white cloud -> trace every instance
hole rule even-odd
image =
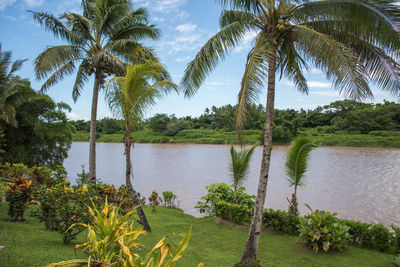
[[[327,82],[312,81],[308,81],[307,83],[310,88],[316,87],[317,88],[331,88],[332,84]]]
[[[26,4],[30,7],[36,7],[42,5],[44,2],[44,0],[24,0],[25,4]]]
[[[187,32],[193,32],[197,27],[197,25],[188,23],[186,24],[181,24],[176,27],[176,30],[182,33]]]
[[[151,8],[152,13],[153,12],[157,12],[165,14],[173,14],[176,16],[174,17],[183,18],[189,17],[186,11],[180,9],[180,7],[186,3],[186,0],[132,0],[133,3],[135,8],[140,7]]]
[[[189,56],[185,56],[187,57],[178,57],[176,60],[176,62],[185,62],[190,60],[192,58]]]
[[[253,31],[251,31],[246,33],[242,41],[234,50],[235,53],[239,53],[243,51],[244,50],[250,50],[251,46],[251,44],[256,36],[257,36],[257,32]]]
[[[11,5],[17,0],[0,0],[0,11],[4,10],[7,6]]]
[[[69,113],[66,114],[66,115],[68,119],[73,120],[85,120],[85,121],[89,120],[86,116],[82,116],[82,115],[71,112]]]
[[[167,50],[167,54],[171,55],[172,54],[183,51],[191,51],[196,50],[204,43],[201,34],[197,33],[193,34],[194,33],[189,33],[187,34],[181,33],[172,40],[167,40],[161,41],[159,44],[161,49],[165,49]]]
[[[310,91],[310,94],[314,95],[325,96],[332,97],[336,97],[340,96],[338,92],[336,91]]]

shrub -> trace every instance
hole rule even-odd
[[[8,215],[11,217],[12,221],[25,221],[24,216],[24,212],[30,200],[32,199],[33,185],[32,181],[28,181],[24,177],[20,178],[14,178],[12,183],[9,183],[6,190],[6,200],[9,204]]]
[[[265,209],[263,215],[262,223],[264,227],[275,232],[284,233],[294,235],[298,235],[299,233],[298,229],[299,221],[299,217],[293,214],[286,211],[281,210]]]
[[[17,164],[3,163],[5,164],[0,164],[0,177],[10,181],[14,178],[20,178],[29,176],[30,172],[29,167],[21,163]]]
[[[155,212],[157,206],[159,206],[161,198],[160,198],[158,194],[154,189],[153,191],[149,198],[149,202],[152,208],[152,212]]]
[[[396,257],[395,258],[393,261],[393,264],[398,267],[400,267],[400,256],[398,256]]]
[[[348,232],[350,227],[346,226],[345,224],[340,222],[335,213],[331,214],[330,212],[316,210],[303,218],[298,219],[300,223],[299,228],[300,237],[302,237],[305,244],[311,247],[315,253],[322,249],[326,252],[330,249],[337,250],[343,250],[348,244],[351,238],[350,234]]]
[[[222,201],[222,202],[233,203],[234,196],[234,192],[232,188],[226,184],[222,183],[215,184],[211,184],[210,186],[206,186],[208,193],[204,196],[200,198],[204,201],[199,201],[195,207],[195,208],[199,209],[200,213],[206,213],[210,215],[218,216],[217,214],[219,213],[218,208],[216,204]],[[245,191],[245,187],[239,187],[237,190],[237,204],[241,205],[245,207],[250,210],[254,208],[255,202],[255,195],[248,195]]]
[[[253,211],[253,208],[250,209],[249,207],[241,204],[237,204],[224,201],[220,201],[216,203],[215,204],[216,212],[215,216],[220,217],[238,224],[242,224],[249,223],[251,220],[252,215]]]
[[[175,202],[175,201],[177,197],[173,192],[169,191],[166,191],[162,192],[163,196],[163,200],[164,206],[169,207],[176,207]]]
[[[63,235],[63,242],[66,244],[77,237],[85,228],[79,225],[71,230],[70,225],[77,223],[89,223],[90,218],[86,207],[92,202],[102,202],[102,196],[94,186],[78,186],[70,187],[68,183],[60,183],[53,187],[41,187],[36,194],[36,198],[40,203],[38,215],[39,219],[44,222],[47,230],[57,231]]]
[[[399,226],[395,226],[393,225],[391,226],[394,232],[393,239],[393,243],[395,247],[396,251],[396,252],[400,252],[400,228]]]
[[[396,238],[396,235],[398,239],[400,235],[400,230],[396,231],[397,228],[393,226],[394,233],[391,233],[384,225],[380,224],[371,224],[357,221],[347,220],[342,220],[343,223],[349,227],[349,232],[352,236],[351,242],[354,244],[364,248],[368,248],[384,252],[394,251],[399,248],[399,242]]]

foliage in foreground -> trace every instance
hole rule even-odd
[[[80,225],[88,229],[88,235],[87,242],[77,246],[75,248],[83,247],[89,254],[89,259],[66,261],[48,265],[48,267],[59,266],[68,266],[72,264],[79,266],[86,264],[89,266],[109,266],[114,265],[130,267],[130,266],[143,267],[165,267],[173,265],[181,258],[183,253],[188,245],[192,229],[190,226],[188,233],[183,236],[174,253],[172,246],[165,242],[165,238],[161,239],[145,257],[141,257],[136,251],[143,246],[137,239],[142,235],[147,233],[140,228],[134,227],[132,215],[136,210],[133,209],[122,217],[119,212],[120,207],[113,207],[108,204],[106,199],[103,210],[98,210],[94,204],[92,209],[89,206],[89,213],[93,220],[93,224],[76,224],[72,226]]]
[[[8,215],[11,217],[12,221],[25,221],[24,216],[25,209],[27,208],[29,202],[32,198],[32,192],[33,186],[32,181],[28,181],[23,177],[19,178],[14,178],[12,183],[9,183],[6,190],[6,200],[9,204]]]

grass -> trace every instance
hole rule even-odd
[[[182,258],[178,262],[178,266],[195,266],[202,261],[206,267],[231,266],[240,260],[241,253],[247,237],[248,231],[245,227],[224,223],[216,223],[213,218],[195,218],[182,212],[181,210],[159,207],[156,212],[152,213],[150,208],[145,207],[145,211],[153,231],[140,239],[147,249],[151,249],[162,237],[167,236],[169,241],[176,247],[180,239],[179,233],[187,232],[189,225],[193,226],[192,236],[189,245]],[[74,243],[65,246],[62,242],[61,234],[44,230],[44,226],[38,222],[36,218],[29,216],[31,211],[27,211],[27,223],[12,223],[7,221],[6,206],[3,202],[0,206],[0,244],[6,247],[0,251],[0,266],[44,266],[49,263],[78,258],[84,258],[83,252],[74,253]],[[262,266],[391,266],[394,256],[380,252],[353,247],[349,247],[343,253],[321,253],[315,254],[309,249],[304,246],[297,236],[292,236],[268,233],[262,233],[260,240],[259,257]],[[84,241],[85,234],[78,236],[78,243]]]
[[[314,142],[326,146],[368,147],[400,148],[400,131],[377,131],[370,134],[327,133],[320,133],[314,129],[307,129],[298,133],[307,136]],[[206,144],[233,144],[237,143],[237,138],[235,132],[222,130],[198,129],[193,129],[189,130],[182,130],[175,136],[164,136],[160,133],[149,130],[140,131],[131,133],[136,143],[183,143]],[[261,141],[263,132],[259,130],[246,130],[243,134],[244,141],[249,144],[253,144]],[[98,142],[113,143],[121,143],[123,139],[123,134],[100,134],[97,140]],[[78,132],[73,136],[73,141],[89,141],[89,133],[83,132]],[[284,145],[291,143],[288,141],[284,142],[276,142],[274,143]]]

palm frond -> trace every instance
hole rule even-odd
[[[307,137],[299,136],[294,139],[290,147],[288,152],[285,166],[286,170],[286,176],[287,174],[290,186],[295,186],[295,187],[304,185],[303,181],[302,179],[307,168],[307,163],[310,153],[315,147]]]
[[[75,81],[72,92],[72,97],[75,103],[77,100],[77,99],[80,95],[84,85],[89,80],[89,76],[87,73],[85,68],[83,64],[81,64],[78,69],[76,76]]]
[[[328,79],[332,79],[336,88],[342,93],[351,98],[359,100],[372,97],[372,93],[367,82],[367,78],[365,75],[365,67],[359,63],[357,57],[352,50],[328,35],[321,33],[302,25],[295,25],[293,31],[297,39],[296,46],[304,55],[308,57],[311,62],[325,73]]]
[[[188,64],[181,82],[181,85],[185,92],[185,96],[189,97],[193,96],[204,81],[206,77],[216,66],[219,61],[223,60],[226,54],[242,40],[249,26],[238,22],[229,25],[223,28],[210,39],[206,43],[200,50],[192,61]]]
[[[34,62],[36,78],[38,79],[42,79],[47,77],[49,73],[55,71],[59,68],[63,66],[67,63],[71,61],[77,61],[81,59],[82,55],[82,51],[77,46],[73,45],[62,45],[58,46],[54,46],[48,48],[44,51],[36,58]]]
[[[256,38],[254,47],[248,55],[244,74],[241,83],[241,87],[238,96],[238,103],[235,116],[235,126],[236,130],[239,134],[239,140],[240,138],[240,131],[243,130],[246,119],[246,109],[247,105],[256,102],[263,89],[267,77],[268,67],[268,59],[272,51],[271,47],[268,42],[268,37],[265,33],[261,31]]]
[[[235,150],[235,149],[232,145],[230,149],[231,160],[229,168],[231,173],[232,182],[234,186],[234,187],[241,186],[245,180],[249,170],[249,165],[251,157],[255,149],[258,145],[259,144],[255,144],[251,147],[240,151]]]
[[[59,68],[46,80],[42,86],[40,91],[43,92],[44,92],[49,88],[55,84],[60,81],[67,76],[72,74],[75,70],[75,66],[74,61],[69,61]]]

